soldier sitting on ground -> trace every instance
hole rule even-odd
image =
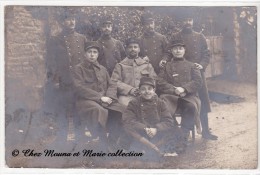
[[[131,101],[130,101],[126,110],[123,114],[123,122],[127,137],[120,137],[121,144],[125,146],[126,149],[132,145],[131,150],[137,150],[143,148],[147,154],[151,153],[155,153],[160,154],[168,152],[175,152],[180,153],[185,149],[184,138],[180,128],[174,125],[173,119],[164,101],[157,96],[155,92],[155,80],[150,77],[142,77],[140,81],[139,87],[140,95]]]
[[[193,63],[188,61],[183,57],[185,52],[185,46],[182,40],[171,40],[169,44],[169,48],[172,52],[172,56],[171,61],[166,63],[166,64],[160,73],[157,84],[158,91],[161,95],[160,97],[166,102],[171,113],[173,115],[176,113],[180,113],[182,118],[181,123],[181,127],[186,136],[187,140],[191,129],[196,125],[198,133],[202,132],[201,131],[200,120],[199,116],[200,106],[200,100],[198,96],[198,91],[202,84],[202,80],[199,69]]]

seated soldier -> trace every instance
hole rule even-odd
[[[200,101],[198,97],[198,91],[202,83],[202,79],[199,71],[193,63],[186,60],[183,56],[185,52],[185,46],[182,40],[172,40],[169,44],[169,50],[171,50],[172,56],[171,61],[166,63],[165,67],[163,68],[158,76],[158,80],[157,85],[158,91],[161,95],[160,97],[166,102],[171,113],[173,116],[176,112],[181,114],[181,127],[185,134],[187,140],[189,135],[189,131],[194,127],[194,121],[197,128],[197,132],[200,133],[201,131],[199,116],[200,105]]]
[[[180,128],[174,125],[173,119],[164,101],[159,98],[158,97],[155,92],[155,80],[150,77],[142,77],[140,81],[139,90],[141,95],[130,101],[123,115],[123,126],[128,137],[123,137],[129,142],[124,142],[120,136],[121,145],[124,145],[124,149],[129,149],[129,146],[134,145],[130,150],[134,150],[138,149],[135,143],[139,143],[138,147],[139,146],[143,147],[147,153],[156,153],[160,154],[168,152],[175,152],[180,153],[185,149],[184,138]]]
[[[117,82],[118,90],[118,95],[119,103],[120,103],[126,106],[129,102],[131,100],[139,94],[139,90],[138,88],[140,81],[140,77],[145,76],[155,77],[157,76],[152,66],[149,62],[148,59],[144,59],[140,57],[139,58],[140,49],[138,41],[135,39],[132,38],[128,39],[126,43],[126,47],[127,57],[119,63],[117,63],[110,79],[116,82]]]
[[[111,83],[109,75],[105,67],[104,67],[97,62],[97,59],[99,55],[99,48],[96,42],[87,42],[85,45],[85,58],[82,63],[76,66],[73,75],[74,84],[77,97],[76,106],[80,119],[81,127],[83,131],[82,132],[83,134],[86,126],[90,130],[91,134],[94,138],[99,137],[100,141],[102,141],[105,145],[107,142],[107,123],[108,117],[110,112],[114,112],[112,117],[117,117],[116,112],[118,112],[119,118],[121,113],[125,108],[117,102],[117,97],[116,93],[117,89],[116,84]],[[111,134],[116,134],[116,132],[121,132],[118,130],[114,131],[108,131],[113,133]],[[117,126],[112,126],[109,128],[114,128],[118,129]]]

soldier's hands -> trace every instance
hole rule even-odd
[[[150,138],[153,138],[157,133],[157,129],[155,128],[144,128],[147,134]]]
[[[176,94],[180,96],[182,93],[185,93],[185,89],[181,87],[176,87],[175,92]]]
[[[188,94],[185,92],[182,93],[178,96],[183,97],[184,97]]]
[[[203,69],[203,66],[197,63],[195,63],[193,64],[197,67],[196,68],[200,70]]]
[[[132,88],[130,92],[128,93],[133,96],[137,96],[139,93],[139,89],[137,88]]]
[[[101,96],[101,101],[104,103],[111,104],[113,101],[113,99],[109,97],[103,96],[102,98]]]
[[[167,61],[165,60],[161,60],[159,64],[160,67],[162,68],[166,65]]]

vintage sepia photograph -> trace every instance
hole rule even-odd
[[[94,169],[207,169],[254,170],[258,168],[257,57],[257,6],[81,6],[61,6],[17,5],[4,5],[4,89],[5,164],[7,168]]]

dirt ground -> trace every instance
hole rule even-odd
[[[257,116],[257,92],[256,85],[225,81],[208,81],[208,88],[217,92],[222,92],[243,97],[244,101],[238,103],[222,104],[213,101],[211,104],[212,106],[212,111],[209,115],[209,122],[212,133],[213,133],[219,137],[217,141],[211,141],[202,139],[201,136],[196,134],[196,138],[195,143],[190,145],[184,154],[174,157],[168,157],[159,162],[150,162],[142,160],[137,160],[133,158],[125,160],[120,160],[110,159],[99,161],[89,158],[80,159],[75,157],[71,158],[58,158],[30,157],[25,157],[20,155],[16,157],[11,156],[14,149],[34,149],[40,151],[51,147],[52,142],[56,139],[54,134],[53,127],[55,127],[52,122],[49,121],[42,124],[36,129],[46,128],[50,129],[45,134],[46,136],[42,139],[37,141],[37,138],[19,142],[19,144],[11,144],[8,140],[6,146],[6,162],[9,167],[37,167],[60,168],[145,168],[156,168],[179,169],[253,169],[257,168],[258,162],[258,157]],[[70,140],[66,144],[58,145],[60,148],[73,149],[74,152],[79,151],[85,146],[73,145]],[[6,127],[7,139],[10,139],[12,133]]]

